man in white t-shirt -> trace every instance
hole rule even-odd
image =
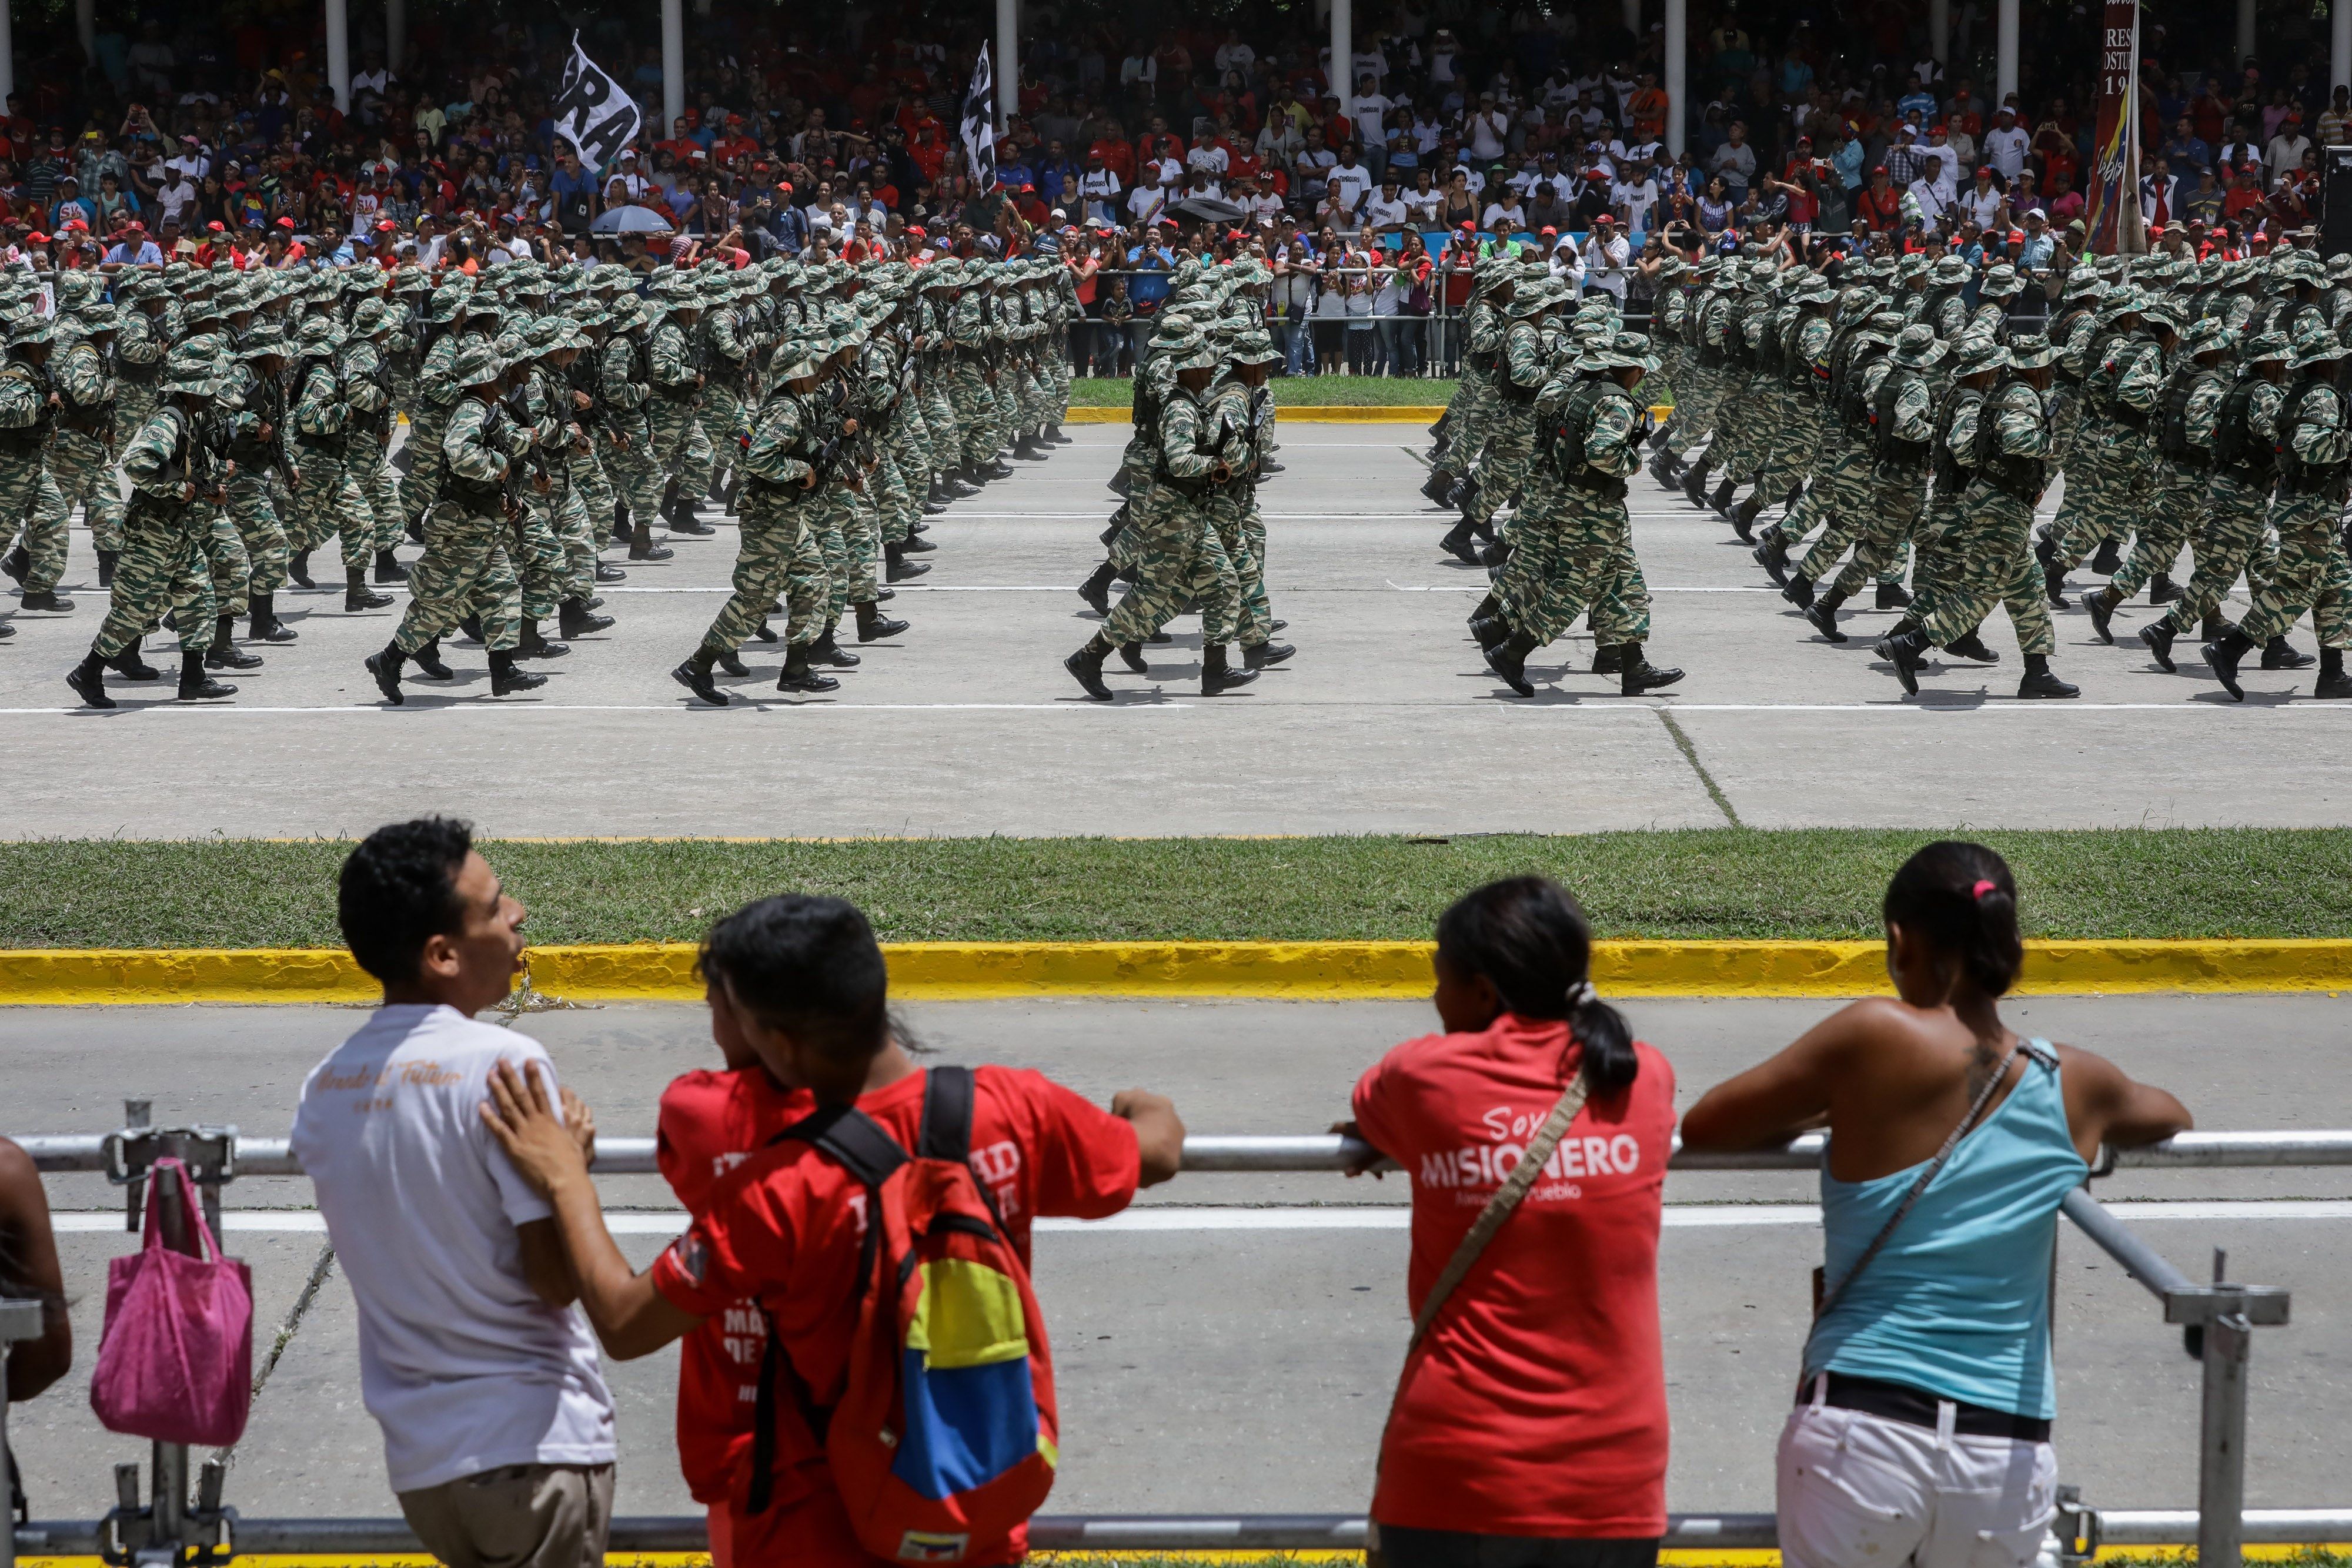
[[[1170,193],[1162,183],[1160,171],[1156,164],[1146,162],[1139,171],[1141,183],[1128,193],[1127,205],[1133,225],[1139,228],[1148,227],[1159,214],[1169,200]]]
[[[1394,105],[1392,99],[1379,92],[1376,80],[1369,75],[1360,78],[1358,92],[1348,106],[1348,114],[1356,130],[1356,140],[1365,147],[1385,147],[1387,139],[1384,124],[1385,116]]]
[[[417,1538],[444,1563],[598,1563],[607,1544],[615,1459],[614,1408],[548,1204],[526,1185],[491,1137],[481,1114],[488,1072],[502,1060],[556,1081],[545,1050],[525,1036],[474,1019],[506,996],[521,964],[523,910],[473,847],[468,828],[445,819],[423,819],[377,830],[344,862],[338,894],[341,928],[354,957],[383,988],[383,1005],[307,1077],[291,1134],[357,1306],[362,1402],[382,1430],[389,1481]],[[584,1151],[593,1151],[593,1123],[566,1112]]]
[[[1341,193],[1349,211],[1360,212],[1372,184],[1371,172],[1359,160],[1354,145],[1350,144],[1344,152],[1340,161],[1328,172],[1326,178],[1328,189]]]
[[[2030,140],[2024,130],[2017,124],[2015,111],[2005,106],[1997,111],[1994,127],[1984,134],[1984,157],[1998,172],[2003,183],[2014,182],[2024,167]]]

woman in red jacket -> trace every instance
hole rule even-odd
[[[1436,1281],[1573,1084],[1585,1098],[1537,1176],[1409,1350],[1383,1442],[1371,1511],[1388,1568],[1648,1568],[1664,1531],[1668,1435],[1656,1279],[1663,1182],[1674,1130],[1674,1071],[1660,1052],[1632,1039],[1624,1019],[1595,996],[1589,977],[1590,928],[1574,899],[1549,880],[1522,876],[1465,894],[1438,922],[1434,1002],[1444,1031],[1397,1046],[1355,1088],[1352,1131],[1408,1171],[1414,1186],[1407,1295],[1419,1324]]]

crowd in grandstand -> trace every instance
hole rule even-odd
[[[565,26],[423,16],[394,63],[376,37],[359,48],[347,112],[336,110],[316,39],[198,13],[97,33],[90,58],[66,30],[8,98],[0,149],[5,262],[41,268],[225,261],[237,268],[363,263],[474,268],[592,254],[643,273],[671,260],[800,255],[848,260],[1059,245],[1089,319],[1071,339],[1081,370],[1129,371],[1181,256],[1262,256],[1279,279],[1269,310],[1286,368],[1413,373],[1459,344],[1414,322],[1460,308],[1475,255],[1511,242],[1538,246],[1574,287],[1612,291],[1638,314],[1665,262],[1760,240],[1801,257],[1818,240],[2063,271],[2080,252],[2095,106],[2084,81],[2052,80],[1996,104],[1964,63],[1990,41],[1965,26],[1940,66],[1910,7],[1869,6],[1859,26],[1829,29],[1787,6],[1694,8],[1685,105],[1665,97],[1661,26],[1636,37],[1610,6],[1512,12],[1405,1],[1358,15],[1355,56],[1341,70],[1300,18],[1269,10],[1151,29],[1032,11],[1017,67],[1019,109],[996,141],[994,186],[971,179],[959,130],[982,20],[925,18],[919,5],[850,6],[839,18],[774,18],[719,6],[691,20],[685,114],[664,126],[660,55],[611,19],[580,40],[648,107],[645,131],[604,166],[584,167],[548,112],[572,40]],[[2145,68],[2141,208],[2161,240],[2196,254],[2248,255],[2312,221],[2321,146],[2352,141],[2352,97],[2323,92],[2305,64],[2231,67],[2154,31]],[[2067,43],[2066,18],[2027,17],[2029,59]],[[1667,150],[1679,114],[1687,150]]]

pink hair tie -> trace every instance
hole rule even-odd
[[[1987,879],[1976,882],[1972,889],[1972,897],[1980,901],[1986,894],[1998,891],[1997,883]]]

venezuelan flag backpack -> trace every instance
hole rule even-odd
[[[820,1406],[793,1366],[772,1324],[758,1385],[748,1511],[763,1512],[772,1491],[778,1390],[788,1391],[826,1455],[835,1485],[865,1549],[884,1559],[918,1563],[964,1563],[999,1551],[1048,1497],[1059,1458],[1050,1349],[1027,1271],[1004,1229],[992,1196],[969,1168],[974,1086],[969,1068],[940,1067],[929,1070],[917,1152],[910,1155],[883,1126],[849,1105],[827,1107],[771,1140],[809,1142],[865,1187],[867,1222],[860,1248],[857,1325],[838,1399]]]

